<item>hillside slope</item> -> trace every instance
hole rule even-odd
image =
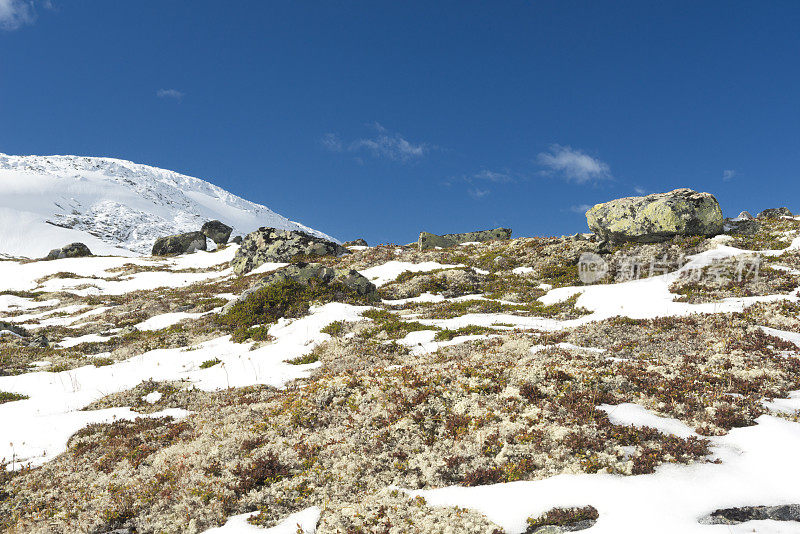
[[[323,237],[328,236],[284,217],[263,206],[234,195],[206,181],[171,171],[118,159],[69,156],[8,156],[0,153],[0,256],[23,257],[41,257],[52,249],[76,241],[85,242],[94,253],[132,256],[149,252],[155,239],[160,236],[196,230],[207,220],[218,219],[235,228],[234,235],[247,233],[261,226],[300,230]]]

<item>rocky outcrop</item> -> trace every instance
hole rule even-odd
[[[755,218],[752,214],[747,211],[742,211],[734,220],[738,221],[745,220],[751,220]]]
[[[201,232],[215,243],[219,245],[227,244],[228,240],[233,229],[227,225],[218,220],[212,220],[212,221],[205,222],[201,228]]]
[[[225,313],[232,308],[235,303],[264,287],[290,280],[305,285],[315,282],[329,285],[338,284],[360,296],[378,301],[377,287],[356,270],[348,269],[335,269],[316,263],[296,263],[267,274],[242,294],[237,300],[227,303],[223,308],[222,313]]]
[[[723,216],[719,205],[714,195],[694,191],[690,189],[678,189],[671,192],[619,199],[596,205],[586,213],[587,221],[590,229],[606,242],[627,242],[650,243],[665,241],[677,236],[699,235],[714,236],[723,232]]]
[[[72,258],[92,256],[90,249],[83,243],[77,242],[65,246],[61,248],[51,250],[45,258],[45,260],[51,260],[67,258]]]
[[[800,522],[800,505],[796,504],[786,504],[788,505],[768,506],[745,506],[741,507],[715,510],[708,516],[701,518],[700,523],[705,524],[717,524],[732,525],[750,521],[789,521]]]
[[[206,250],[206,236],[200,231],[162,237],[156,240],[152,250],[152,255],[157,256],[176,255],[194,252],[198,250]]]
[[[773,208],[764,210],[757,215],[756,219],[778,219],[782,217],[792,217],[793,215],[789,209],[785,207],[781,207],[779,208]]]
[[[367,247],[368,245],[367,241],[361,238],[354,240],[343,243],[343,247],[347,248],[355,246],[363,247]]]
[[[438,235],[427,232],[421,232],[418,239],[418,245],[420,250],[424,250],[436,248],[446,248],[454,246],[461,243],[476,242],[483,242],[493,240],[509,240],[511,236],[512,230],[505,228],[498,228],[491,230],[470,232],[466,233]]]
[[[345,248],[334,242],[297,231],[280,230],[273,228],[261,228],[245,236],[240,247],[231,263],[233,270],[235,274],[244,274],[267,262],[288,262],[298,256],[306,257],[331,255],[338,256],[348,252]]]
[[[238,235],[233,238],[230,242],[234,244],[241,244],[243,240],[243,238],[241,235]]]

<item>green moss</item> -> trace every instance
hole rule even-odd
[[[536,518],[531,517],[527,519],[527,526],[526,534],[530,534],[543,527],[548,526],[569,526],[582,521],[596,521],[599,516],[598,512],[592,505],[580,508],[554,508],[543,515]]]
[[[468,325],[470,326],[463,327],[456,330],[450,330],[448,329],[437,332],[434,338],[437,341],[448,341],[453,339],[458,336],[475,335],[480,335],[492,332],[496,332],[494,329],[475,325]]]
[[[0,391],[0,404],[21,400],[29,398],[28,396],[20,394],[8,392]]]
[[[264,287],[235,303],[227,313],[217,316],[215,320],[218,325],[236,334],[237,339],[254,339],[254,336],[260,336],[264,340],[265,332],[261,330],[248,330],[252,327],[269,325],[284,317],[294,318],[304,316],[308,313],[312,303],[325,303],[335,301],[363,304],[366,299],[350,289],[340,284],[328,284],[312,281],[307,285],[288,280]]]
[[[296,358],[286,361],[293,365],[303,365],[317,362],[319,359],[318,355],[313,352],[306,355],[300,356]]]
[[[381,332],[385,332],[390,339],[397,339],[405,337],[409,333],[414,331],[433,330],[438,330],[438,327],[426,325],[413,321],[406,321],[402,320],[395,314],[384,310],[372,309],[363,313],[362,316],[371,319],[376,323],[375,327],[363,334],[366,337],[370,338]]]
[[[335,321],[326,326],[321,331],[335,337],[340,335],[344,332],[345,328],[345,321]]]
[[[222,362],[221,361],[221,360],[220,360],[216,358],[213,359],[204,361],[204,362],[199,365],[200,369],[206,369],[214,366]]]

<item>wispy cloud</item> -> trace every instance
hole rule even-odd
[[[588,210],[592,208],[592,205],[585,204],[582,204],[578,205],[574,205],[569,208],[572,212],[576,213],[585,214]]]
[[[582,184],[604,180],[612,178],[609,165],[602,161],[592,157],[577,149],[556,144],[551,146],[549,151],[538,154],[537,160],[539,164],[546,168],[545,173],[558,175],[567,181]]]
[[[723,173],[723,178],[722,176],[723,181],[729,181],[733,179],[733,178],[737,176],[737,172],[734,170],[724,170]]]
[[[475,180],[483,180],[495,183],[507,183],[516,181],[510,172],[497,172],[489,170],[483,170],[472,175],[470,181]]]
[[[375,131],[374,135],[347,142],[342,141],[336,133],[325,134],[321,141],[323,146],[327,149],[334,152],[367,153],[376,158],[383,158],[403,162],[421,158],[430,151],[432,147],[424,143],[413,143],[398,133],[392,133],[380,124],[376,122],[369,126]]]
[[[33,0],[0,0],[0,29],[9,31],[17,29],[22,26],[28,24],[32,24],[36,18],[36,12]]]
[[[156,93],[156,97],[164,99],[170,99],[178,101],[181,101],[185,95],[185,93],[175,89],[165,89],[161,88]]]
[[[635,186],[634,188],[634,192],[639,195],[643,195],[647,194],[647,190],[644,188],[640,186]]]
[[[490,194],[490,190],[486,190],[477,188],[470,188],[466,191],[472,198],[477,199],[481,199],[489,194]]]

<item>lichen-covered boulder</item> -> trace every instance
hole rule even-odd
[[[336,256],[348,253],[345,248],[334,242],[298,231],[282,230],[263,227],[245,236],[231,263],[234,274],[244,274],[267,262],[288,262],[298,256],[308,257],[332,255]]]
[[[227,225],[218,220],[212,220],[203,224],[201,228],[201,232],[215,243],[219,245],[222,245],[227,243],[233,228]]]
[[[757,215],[757,219],[778,219],[782,217],[792,217],[793,215],[789,209],[785,207],[781,207],[779,208],[773,208],[764,210]]]
[[[677,236],[699,235],[714,236],[723,232],[723,218],[721,209],[715,197],[708,193],[703,193],[684,188],[665,193],[653,194],[645,196],[623,198],[596,205],[586,213],[589,228],[603,240],[607,242],[627,242],[651,243],[665,241]]]
[[[47,260],[93,256],[87,245],[77,242],[65,246],[61,248],[51,250],[45,258]]]
[[[162,237],[157,239],[152,250],[152,255],[157,256],[178,255],[207,249],[206,236],[201,232],[198,231]]]
[[[418,244],[419,250],[424,250],[436,248],[446,248],[454,246],[461,243],[478,242],[482,242],[494,240],[509,240],[511,236],[512,230],[505,228],[497,228],[492,230],[479,231],[464,233],[439,235],[426,232],[421,232],[418,239]]]
[[[358,271],[350,269],[335,269],[316,263],[301,263],[292,264],[267,274],[248,289],[237,299],[226,304],[222,309],[223,314],[233,307],[235,303],[264,287],[290,280],[302,284],[307,285],[315,282],[327,285],[337,284],[358,295],[374,301],[379,299],[376,286]]]

